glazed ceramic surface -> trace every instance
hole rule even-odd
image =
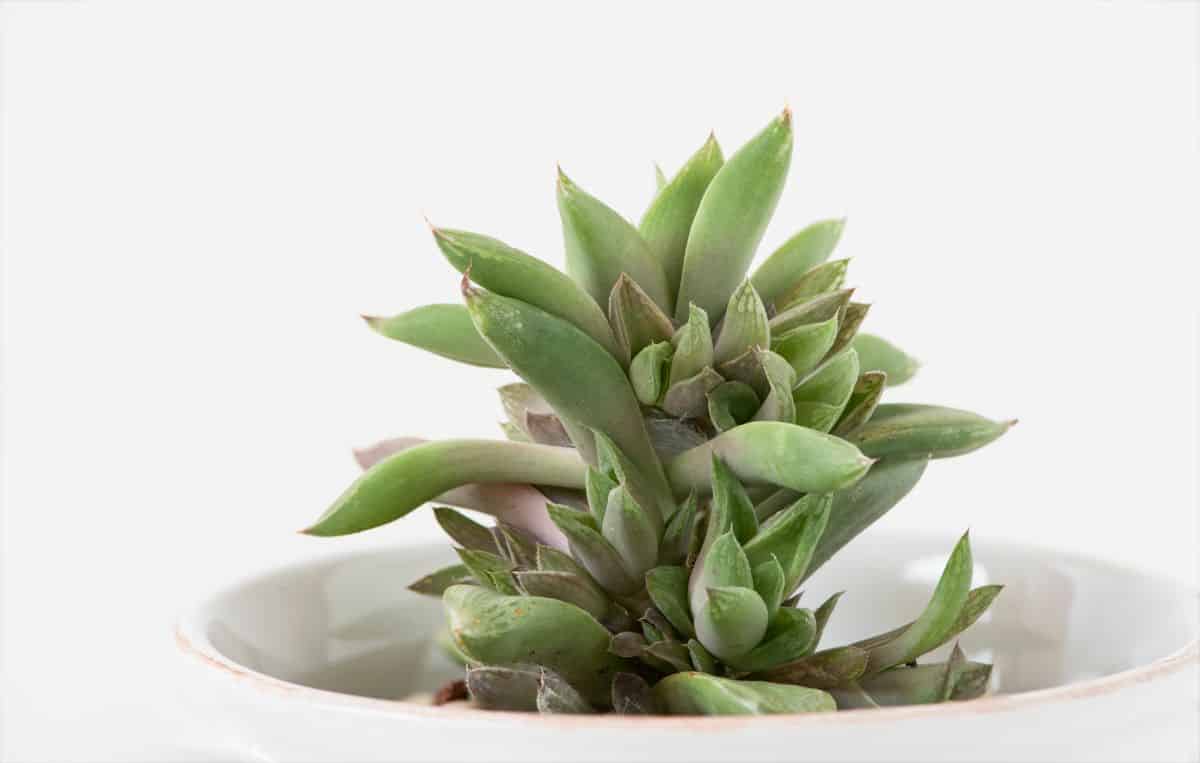
[[[991,695],[974,702],[800,716],[706,718],[531,715],[421,706],[398,699],[462,675],[431,644],[442,621],[439,601],[407,592],[405,585],[451,557],[448,548],[412,547],[342,556],[278,570],[223,591],[181,620],[175,637],[190,663],[188,692],[197,709],[224,725],[249,760],[278,761],[512,760],[647,761],[1091,761],[1196,760],[1200,719],[1196,592],[1173,582],[1075,556],[975,541],[975,585],[1000,581],[1007,586],[989,613],[961,639],[969,657],[995,662]],[[855,541],[810,579],[804,598],[812,602],[846,589],[823,640],[826,646],[860,639],[911,619],[925,606],[954,538],[875,533]]]

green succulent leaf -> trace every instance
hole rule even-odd
[[[586,611],[603,622],[609,610],[609,600],[599,588],[595,586],[589,578],[585,578],[570,572],[556,571],[526,570],[513,572],[519,588],[529,595],[551,598],[570,603]]]
[[[618,483],[607,475],[595,469],[589,467],[587,471],[587,481],[586,488],[589,508],[597,523],[602,526],[608,503],[609,496],[614,489],[618,487]]]
[[[693,376],[674,383],[667,391],[662,404],[662,409],[672,416],[680,418],[693,418],[702,416],[707,410],[707,397],[709,392],[724,383],[723,377],[711,368],[706,367]]]
[[[504,522],[500,522],[491,531],[501,555],[518,566],[532,567],[535,563],[537,540],[527,532]]]
[[[791,392],[796,408],[796,424],[820,431],[827,431],[833,427],[850,399],[859,374],[859,365],[857,354],[851,349],[832,357],[813,372]]]
[[[783,608],[778,611],[778,615],[770,624],[760,644],[744,655],[730,660],[730,665],[737,670],[748,673],[760,672],[792,662],[810,653],[816,644],[816,621],[812,611],[805,609]]]
[[[408,589],[416,593],[440,597],[447,587],[452,585],[472,583],[474,578],[469,568],[462,564],[457,564],[446,567],[424,576],[408,586]]]
[[[626,357],[633,357],[648,345],[658,342],[669,341],[674,333],[674,327],[670,319],[638,285],[626,273],[621,273],[608,299],[609,320]]]
[[[450,538],[463,547],[497,554],[501,552],[495,538],[487,527],[473,521],[454,509],[439,506],[434,508],[435,519]]]
[[[832,347],[837,335],[837,315],[822,321],[798,325],[775,336],[772,341],[772,350],[786,360],[799,378],[806,376],[818,365]]]
[[[696,672],[685,672],[667,676],[654,687],[655,696],[670,715],[760,715],[786,713],[829,712],[836,710],[834,699],[826,692],[810,688],[758,681],[745,681],[723,678]]]
[[[714,539],[720,534],[732,529],[739,543],[748,542],[758,531],[758,523],[753,504],[745,489],[732,471],[718,458],[714,456],[712,467],[712,496],[711,515],[708,532]]]
[[[609,652],[610,634],[595,618],[576,606],[555,599],[533,596],[506,596],[475,586],[451,586],[443,595],[455,644],[475,662],[487,665],[506,665],[522,662],[533,662],[557,672],[591,702],[599,707],[608,706],[612,678],[626,663]]]
[[[543,484],[574,488],[584,488],[586,464],[570,449],[536,444],[482,440],[446,440],[420,444],[398,452],[377,463],[360,476],[305,533],[318,536],[346,535],[379,526],[399,518],[449,490],[473,483],[512,483]]]
[[[659,163],[654,164],[656,187],[656,192],[661,192],[663,188],[667,185],[668,180]]]
[[[471,365],[494,368],[507,368],[506,364],[478,334],[466,310],[459,305],[447,304],[434,304],[420,307],[389,317],[364,316],[364,320],[374,331],[388,338],[406,343],[447,358]]]
[[[796,421],[797,408],[794,399],[792,389],[796,382],[796,374],[789,362],[781,356],[768,350],[756,350],[759,361],[766,376],[770,391],[753,418],[756,421],[777,421],[790,424],[803,422]]]
[[[678,495],[694,489],[706,492],[711,479],[713,455],[719,457],[744,484],[768,484],[790,488],[799,492],[831,492],[848,486],[861,479],[873,462],[850,443],[835,437],[792,424],[765,421],[746,423],[720,434],[708,442],[676,457],[667,467],[670,481]]]
[[[878,371],[868,371],[860,375],[854,386],[843,413],[832,431],[836,436],[847,437],[868,421],[879,403],[886,384],[886,373]]]
[[[660,560],[669,564],[682,563],[691,547],[693,536],[695,532],[698,500],[696,495],[693,491],[667,523],[660,550]]]
[[[539,683],[535,701],[537,710],[544,714],[591,714],[597,712],[572,685],[556,672],[543,668],[539,671]]]
[[[959,653],[958,657],[947,662],[922,665],[914,667],[901,667],[859,679],[858,685],[878,706],[893,706],[936,703],[946,701],[961,701],[978,697],[985,691],[991,671],[989,664],[968,661]],[[841,690],[833,689],[833,694],[842,706]]]
[[[864,649],[854,646],[844,646],[811,654],[789,663],[775,667],[763,673],[761,677],[769,681],[787,684],[794,684],[820,689],[829,689],[846,685],[860,678],[866,670],[870,654]]]
[[[785,590],[786,578],[784,570],[777,557],[772,557],[771,559],[753,568],[754,588],[766,604],[769,622],[773,621],[785,596]]]
[[[634,358],[630,367],[629,376],[637,399],[644,405],[651,406],[658,405],[666,393],[668,386],[669,370],[674,352],[673,345],[668,341],[647,345]]]
[[[830,219],[813,223],[790,238],[763,261],[752,277],[752,282],[765,302],[775,302],[780,295],[791,289],[804,274],[823,262],[831,255],[841,236],[845,223],[845,219]]]
[[[662,710],[651,687],[642,677],[635,674],[621,672],[614,677],[612,688],[612,706],[615,713],[629,715],[657,715],[662,714]]]
[[[656,608],[663,614],[678,633],[689,638],[696,634],[690,616],[687,587],[688,577],[687,572],[682,566],[667,565],[654,568],[646,574],[646,586],[648,595]]]
[[[483,709],[522,712],[536,712],[540,670],[537,665],[522,665],[500,666],[483,665],[469,668],[466,672],[466,682],[469,694],[476,705]]]
[[[645,651],[645,656],[653,659],[659,666],[664,664],[669,667],[665,672],[689,671],[692,667],[690,655],[685,645],[679,642],[671,640],[661,640],[649,645]]]
[[[602,432],[611,437],[622,452],[636,463],[657,495],[668,501],[669,494],[658,459],[642,422],[641,409],[623,369],[610,354],[569,323],[522,302],[468,287],[464,292],[471,315],[479,331],[517,374],[538,391],[560,416],[565,426],[568,421]]]
[[[849,258],[824,263],[816,266],[800,276],[789,288],[777,297],[774,302],[777,311],[782,312],[795,305],[803,303],[819,295],[840,289],[844,282],[849,263]]]
[[[495,293],[522,301],[572,324],[585,333],[624,364],[630,356],[622,351],[604,314],[595,300],[570,277],[539,259],[487,236],[456,230],[433,228],[435,241],[447,260],[459,273],[468,274],[474,282]]]
[[[704,369],[713,367],[714,349],[707,315],[701,308],[691,305],[686,322],[673,336],[674,353],[671,364],[669,385],[672,386],[699,373]]]
[[[729,664],[750,652],[762,639],[767,629],[768,615],[766,605],[761,598],[752,588],[733,586],[707,588],[707,597],[702,606],[696,609],[695,624],[697,639],[714,655]]]
[[[873,465],[865,477],[857,483],[834,494],[828,523],[813,554],[806,577],[818,569],[843,547],[881,517],[907,495],[920,479],[928,463],[928,458],[921,457],[916,459],[886,458]]]
[[[752,387],[740,381],[727,381],[713,388],[708,394],[708,412],[710,420],[718,432],[724,432],[750,420],[761,404],[759,399]]]
[[[603,536],[617,552],[629,576],[633,578],[641,578],[658,563],[658,551],[662,527],[661,518],[656,523],[646,510],[639,504],[625,487],[619,486],[610,492],[601,528]]]
[[[794,591],[809,569],[813,555],[828,522],[831,510],[832,498],[827,494],[809,494],[798,500],[790,507],[771,518],[745,546],[745,552],[752,566],[756,567],[772,559],[778,559],[783,566],[785,574],[784,597]]]
[[[859,354],[862,369],[870,371],[880,371],[886,373],[888,386],[897,386],[911,379],[919,369],[919,362],[894,345],[882,338],[868,333],[859,333],[850,344]]]
[[[661,263],[673,297],[680,282],[688,238],[697,210],[710,183],[724,162],[722,154],[714,135],[710,135],[703,145],[684,165],[669,184],[656,165],[661,185],[658,194],[640,222],[639,230],[650,249]]]
[[[560,169],[557,188],[558,204],[563,227],[566,256],[567,273],[588,292],[599,305],[604,305],[614,285],[622,273],[626,273],[665,311],[670,312],[672,307],[671,294],[662,265],[637,230],[615,211],[577,186]]]
[[[820,640],[837,604],[844,592],[838,592],[833,594],[820,605],[814,614],[816,625],[816,635],[813,647],[819,646]]]
[[[631,594],[640,586],[639,579],[630,576],[620,555],[598,530],[594,519],[590,515],[552,503],[546,506],[552,520],[568,539],[572,555],[604,589],[618,595]]]
[[[737,587],[752,589],[754,584],[751,565],[746,554],[737,540],[732,530],[726,530],[715,537],[712,543],[707,545],[691,572],[688,585],[688,592],[691,611],[694,615],[701,610],[707,599],[709,590],[720,587]]]
[[[724,315],[722,326],[714,348],[714,358],[716,363],[724,363],[755,347],[768,348],[770,343],[769,321],[765,305],[748,279],[730,297]]]
[[[462,562],[468,569],[479,584],[493,591],[509,595],[519,595],[520,591],[517,587],[512,574],[515,565],[497,554],[470,549],[456,548],[455,550]]]
[[[715,657],[695,638],[691,638],[687,643],[687,647],[692,663],[694,670],[705,673],[714,674],[718,672],[718,664]]]
[[[734,154],[717,172],[704,194],[688,235],[680,284],[676,319],[682,322],[686,316],[688,304],[694,303],[704,309],[713,322],[719,319],[735,286],[745,275],[781,194],[791,157],[793,137],[790,112],[785,110],[781,115]]]
[[[792,306],[788,310],[779,312],[772,318],[769,324],[773,337],[778,338],[787,332],[800,326],[826,321],[833,318],[838,318],[847,307],[855,289],[844,289],[817,296],[805,302]]]
[[[827,357],[833,357],[849,347],[866,317],[870,306],[862,303],[850,302],[839,312],[838,332],[833,345],[830,349]]]
[[[878,405],[870,420],[853,434],[852,439],[866,454],[876,458],[926,456],[934,459],[962,455],[978,449],[997,439],[1013,425],[1015,421],[994,421],[966,411],[930,405],[885,403]]]
[[[920,616],[900,634],[893,639],[870,650],[871,655],[867,673],[871,674],[878,673],[894,666],[909,662],[944,643],[956,624],[967,600],[971,581],[973,563],[968,534],[964,534],[951,554],[929,603]]]

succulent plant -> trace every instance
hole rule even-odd
[[[658,193],[637,227],[559,172],[557,193],[565,240],[566,274],[493,238],[434,227],[436,246],[462,277],[463,305],[431,305],[367,322],[379,333],[463,363],[513,370],[522,381],[500,387],[507,440],[389,441],[357,454],[366,471],[306,532],[323,537],[358,532],[393,521],[430,502],[461,561],[412,583],[415,592],[442,597],[449,620],[449,648],[465,665],[468,696],[482,708],[568,713],[739,714],[802,712],[969,699],[985,692],[991,666],[969,661],[957,646],[944,663],[917,662],[957,636],[983,615],[1001,587],[971,588],[972,558],[966,534],[955,546],[925,610],[892,631],[833,648],[818,648],[840,594],[812,608],[800,605],[799,587],[835,553],[901,500],[923,475],[929,460],[964,454],[993,441],[1011,424],[931,405],[880,403],[885,389],[910,379],[918,364],[882,338],[858,332],[868,310],[844,284],[848,260],[828,260],[842,232],[842,220],[819,221],[790,238],[745,277],[784,184],[792,150],[792,123],[786,110],[726,161],[712,136],[669,181],[660,176]],[[498,521],[488,528],[449,506],[484,512]]]

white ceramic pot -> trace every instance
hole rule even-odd
[[[431,647],[431,635],[441,624],[440,602],[408,592],[404,586],[451,556],[447,548],[421,547],[361,553],[293,566],[243,582],[215,596],[181,620],[175,637],[192,664],[196,705],[229,730],[253,760],[289,761],[688,761],[1107,761],[1196,760],[1200,719],[1196,592],[1167,580],[1083,558],[1011,545],[976,543],[976,583],[1001,582],[1007,586],[989,613],[961,640],[969,656],[995,662],[992,696],[965,703],[796,716],[720,717],[545,716],[423,706],[394,699],[461,675]],[[852,543],[810,581],[806,597],[817,602],[836,590],[846,590],[822,643],[846,643],[914,618],[927,599],[954,538],[872,533]]]

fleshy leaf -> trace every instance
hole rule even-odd
[[[465,288],[464,295],[476,327],[513,370],[542,395],[564,421],[604,432],[635,463],[661,500],[669,500],[669,493],[656,455],[642,422],[641,409],[623,369],[610,354],[571,324],[522,302],[475,289]]]
[[[775,516],[746,544],[745,551],[751,565],[756,567],[776,557],[784,567],[785,575],[784,596],[790,595],[805,576],[820,538],[828,522],[832,500],[828,494],[809,494],[795,502],[792,506]]]
[[[854,485],[835,493],[828,523],[813,555],[807,574],[811,575],[838,551],[864,530],[880,518],[908,494],[922,476],[929,460],[922,457],[917,459],[885,458],[874,465],[863,479]]]
[[[746,654],[760,642],[767,629],[767,608],[761,597],[751,588],[729,586],[708,588],[707,599],[696,612],[695,625],[698,640],[714,655],[723,661],[730,662]]]
[[[859,353],[861,366],[866,371],[876,370],[886,373],[888,386],[897,386],[911,379],[920,367],[919,362],[894,345],[882,338],[868,333],[860,333],[852,340],[851,345]]]
[[[837,603],[845,592],[838,592],[831,595],[826,601],[822,603],[814,613],[816,624],[816,637],[814,643],[814,648],[818,646],[827,624],[832,615]]]
[[[793,662],[776,667],[764,673],[762,677],[770,681],[788,684],[795,684],[821,689],[829,689],[847,684],[860,678],[865,672],[870,655],[866,650],[853,646],[844,646],[811,654]]]
[[[469,569],[464,564],[456,564],[439,570],[424,576],[408,586],[411,591],[425,595],[441,596],[445,589],[452,585],[471,583],[474,579]]]
[[[678,495],[693,489],[706,492],[711,479],[713,455],[720,457],[744,484],[769,484],[790,488],[799,492],[831,492],[851,485],[863,476],[873,462],[850,443],[833,436],[783,422],[749,422],[722,433],[705,444],[681,454],[668,465],[669,480]]]
[[[674,350],[669,377],[671,386],[696,375],[713,364],[714,350],[708,319],[704,311],[693,305],[690,309],[686,323],[676,332],[672,339]]]
[[[744,277],[781,194],[791,157],[793,137],[790,112],[786,108],[781,115],[734,154],[717,172],[705,192],[688,235],[675,317],[681,322],[686,316],[688,304],[695,303],[705,310],[713,322],[719,319],[736,284]]]
[[[754,588],[767,606],[768,622],[773,621],[778,611],[785,594],[785,574],[782,566],[776,556],[753,568]]]
[[[944,701],[963,700],[976,698],[984,692],[992,667],[984,663],[970,662],[963,659],[942,663],[936,663],[910,667],[901,667],[859,679],[859,685],[878,706],[892,706],[937,703]],[[834,690],[834,695],[840,699],[839,690]]]
[[[594,519],[589,515],[555,504],[548,504],[547,508],[551,518],[569,540],[572,555],[603,588],[617,595],[633,593],[640,585],[639,580],[629,575],[618,553],[596,528]]]
[[[305,533],[320,536],[344,535],[376,527],[402,517],[418,507],[452,489],[474,483],[532,483],[574,488],[584,488],[585,464],[572,450],[558,447],[505,441],[471,440],[446,440],[419,444],[397,452],[374,465],[358,478]]]
[[[608,652],[610,633],[589,614],[576,606],[553,599],[533,596],[505,596],[474,586],[451,586],[443,596],[456,645],[473,660],[486,665],[504,665],[522,662],[532,662],[558,672],[595,706],[608,706],[612,678],[624,665],[623,661]]]
[[[527,303],[576,326],[623,363],[630,357],[622,352],[603,311],[594,299],[570,277],[539,259],[489,237],[464,231],[433,228],[435,241],[449,263],[460,273],[469,273],[472,280],[490,291]]]
[[[708,393],[708,408],[709,418],[718,432],[724,432],[750,420],[759,407],[760,402],[756,393],[749,385],[738,381],[728,381],[717,386]]]
[[[995,441],[1014,424],[1016,420],[997,422],[963,410],[920,404],[885,404],[878,405],[869,421],[855,432],[851,439],[867,454],[874,457],[897,456],[927,456],[934,459],[966,454]]]
[[[693,638],[687,642],[687,647],[692,663],[694,669],[701,672],[714,674],[718,672],[718,665],[715,658],[697,639]]]
[[[599,305],[604,305],[614,285],[622,273],[626,273],[666,312],[672,309],[671,294],[663,268],[637,229],[612,209],[578,187],[560,169],[557,188],[558,204],[563,227],[566,256],[567,273],[588,292]]]
[[[847,437],[869,420],[880,401],[886,384],[886,373],[879,371],[868,371],[860,376],[854,386],[843,413],[832,431],[838,436]]]
[[[650,249],[662,264],[673,297],[680,282],[689,232],[704,193],[724,161],[720,148],[714,136],[710,135],[704,144],[684,165],[669,183],[660,175],[662,186],[640,223],[639,230]]]
[[[859,365],[857,354],[851,349],[832,357],[813,372],[793,390],[792,395],[796,408],[796,423],[819,431],[827,431],[833,427],[848,402],[859,374]]]
[[[658,342],[669,341],[674,333],[674,327],[670,319],[640,287],[626,273],[621,273],[608,299],[608,309],[609,321],[626,357],[633,357],[648,345]]]
[[[602,534],[617,552],[629,576],[640,579],[658,563],[658,549],[662,525],[660,520],[656,523],[623,485],[610,492],[602,526]]]
[[[689,638],[695,635],[688,605],[687,582],[688,578],[686,569],[679,566],[659,566],[646,573],[646,589],[656,608],[663,614],[678,633]]]
[[[490,530],[486,527],[477,523],[458,512],[446,507],[434,507],[435,518],[443,530],[450,538],[463,547],[498,554],[500,550]]]
[[[827,357],[833,357],[849,347],[866,317],[870,306],[862,303],[850,302],[840,311],[838,319],[838,332],[833,345],[830,349]]]
[[[614,713],[629,715],[657,715],[663,712],[649,684],[641,677],[635,674],[622,672],[617,674],[614,678],[612,688],[612,705]]]
[[[680,418],[694,418],[702,416],[707,412],[707,394],[725,381],[723,377],[711,368],[706,367],[693,376],[673,383],[667,391],[662,403],[662,409],[672,416]]]
[[[660,551],[660,559],[667,563],[682,563],[686,557],[692,543],[692,539],[695,532],[698,499],[693,491],[667,523]]]
[[[840,289],[844,281],[849,260],[843,259],[824,263],[814,267],[805,273],[784,292],[774,300],[775,308],[781,312],[795,305],[803,303],[819,295]]]
[[[511,562],[496,554],[470,549],[456,548],[455,550],[463,563],[470,571],[479,584],[495,592],[508,595],[519,595],[520,591],[516,586],[512,573],[514,566]]]
[[[559,674],[542,667],[539,672],[539,683],[536,698],[536,708],[540,713],[561,714],[590,714],[596,712],[577,690]]]
[[[643,405],[652,406],[659,404],[666,392],[668,385],[669,370],[674,352],[673,345],[668,341],[647,345],[635,356],[630,366],[629,376],[636,396]]]
[[[722,533],[731,528],[739,543],[745,543],[755,536],[758,530],[758,524],[753,504],[741,483],[730,469],[719,458],[714,457],[712,467],[712,493],[713,497],[711,511],[716,520],[710,520],[712,531]]]
[[[797,411],[792,389],[796,381],[796,374],[789,362],[781,356],[768,350],[756,350],[759,360],[768,381],[770,391],[753,418],[756,421],[778,421],[790,424],[792,423],[805,424],[796,420]]]
[[[512,573],[520,588],[529,595],[556,599],[573,604],[590,613],[599,620],[604,620],[609,608],[608,598],[588,580],[569,572],[532,570],[525,570]]]
[[[730,660],[730,666],[741,672],[759,672],[792,662],[810,653],[816,643],[816,623],[813,613],[806,609],[783,608],[779,610],[778,616],[770,625],[760,644],[744,655]]]
[[[847,306],[855,290],[851,288],[820,295],[774,315],[769,324],[773,337],[777,338],[786,332],[800,326],[824,321],[838,317]]]
[[[694,615],[701,610],[708,596],[709,589],[720,587],[739,587],[749,589],[753,588],[753,576],[751,566],[745,553],[731,530],[722,531],[707,547],[691,572],[688,584],[688,593],[691,611]]]
[[[586,488],[589,508],[597,523],[602,526],[610,494],[619,485],[610,476],[590,467],[587,471],[587,483]]]
[[[537,712],[536,700],[541,670],[534,665],[491,666],[485,665],[468,669],[466,673],[466,682],[469,694],[476,705],[484,709],[523,712]]]
[[[365,320],[372,329],[383,336],[415,346],[438,355],[467,364],[493,368],[507,368],[506,364],[478,334],[466,310],[459,305],[447,304],[434,304],[420,307],[389,317],[363,316]]]
[[[771,303],[781,294],[790,289],[802,275],[823,262],[830,256],[841,236],[845,222],[844,218],[819,221],[808,226],[790,238],[763,261],[757,269],[751,279],[764,302]]]
[[[770,344],[770,335],[766,308],[748,279],[730,296],[723,320],[721,330],[714,347],[714,359],[717,364],[731,360],[746,351],[756,347],[767,348]]]
[[[649,645],[645,651],[647,656],[666,664],[669,668],[668,672],[687,671],[692,667],[690,655],[685,645],[679,642],[671,640],[661,640]]]
[[[772,341],[772,350],[784,358],[796,373],[798,378],[808,375],[821,361],[832,347],[837,335],[837,315],[826,320],[797,326],[775,336]]]
[[[654,692],[667,712],[672,715],[759,715],[785,713],[828,712],[836,710],[836,703],[827,692],[804,687],[758,681],[741,681],[694,672],[670,675],[654,686]]]
[[[920,616],[897,637],[871,650],[868,674],[873,674],[910,661],[943,643],[954,627],[966,603],[970,587],[973,563],[968,534],[964,534],[951,554],[929,603]]]

